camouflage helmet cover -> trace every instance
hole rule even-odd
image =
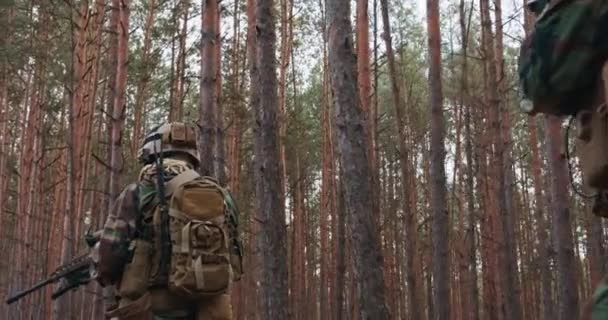
[[[141,163],[146,164],[153,162],[159,154],[169,157],[172,155],[181,154],[189,156],[195,166],[198,166],[200,161],[198,155],[197,150],[195,130],[193,125],[177,122],[164,124],[151,130],[144,139],[138,152],[138,158]]]

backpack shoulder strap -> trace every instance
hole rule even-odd
[[[165,184],[166,191],[166,195],[169,196],[173,194],[180,186],[186,183],[196,179],[200,176],[197,171],[191,169],[183,172],[173,178]]]

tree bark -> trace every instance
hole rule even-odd
[[[121,189],[121,181],[123,170],[122,137],[125,118],[126,104],[126,91],[127,75],[128,53],[129,27],[129,17],[130,11],[129,4],[129,0],[113,0],[113,5],[118,7],[118,14],[119,18],[116,31],[118,35],[117,54],[116,85],[116,94],[114,98],[114,106],[112,114],[112,128],[111,126],[112,138],[111,145],[112,145],[110,165],[112,169],[110,177],[110,194],[113,200],[117,197]]]
[[[222,186],[226,184],[225,134],[224,123],[224,116],[222,94],[221,47],[221,8],[218,7],[217,19],[215,20],[217,33],[215,38],[218,43],[214,48],[215,60],[217,64],[215,68],[216,74],[215,105],[216,127],[215,144],[214,171],[218,180]]]
[[[379,173],[375,151],[375,133],[374,122],[375,116],[371,107],[371,89],[370,66],[369,29],[368,0],[356,0],[356,39],[357,61],[357,77],[358,89],[360,100],[360,106],[362,110],[364,120],[366,124],[365,129],[369,138],[368,149],[368,157],[370,164],[371,173],[370,178],[372,193],[371,199],[372,203],[372,214],[379,229],[379,219],[380,215],[379,208],[379,196],[378,191],[379,187]]]
[[[199,152],[201,164],[199,169],[202,175],[208,175],[213,176],[216,174],[215,169],[216,146],[217,124],[217,92],[217,63],[216,46],[218,46],[218,37],[217,22],[219,10],[217,0],[202,0],[203,4],[201,54],[202,60],[201,72],[200,95],[199,126],[200,131],[199,140]]]
[[[145,108],[148,98],[149,85],[151,78],[152,72],[156,64],[150,59],[150,52],[152,48],[152,32],[155,20],[155,16],[157,8],[156,0],[149,0],[148,5],[148,11],[144,26],[144,38],[141,59],[143,66],[143,70],[137,86],[134,107],[134,114],[133,135],[131,143],[131,154],[136,155],[142,139],[142,129],[144,125],[142,119]]]
[[[578,319],[578,292],[576,282],[576,277],[573,271],[575,267],[572,229],[568,196],[568,174],[564,155],[560,152],[563,141],[561,126],[559,119],[552,116],[546,116],[545,123],[547,128],[546,132],[547,150],[551,175],[551,182],[550,186],[551,194],[551,207],[553,218],[553,226],[557,256],[558,317],[558,319]]]
[[[382,272],[382,254],[378,235],[374,226],[371,201],[370,168],[367,154],[369,139],[360,107],[360,101],[357,88],[356,59],[353,48],[352,31],[350,20],[350,2],[343,0],[326,0],[326,8],[328,19],[329,65],[334,97],[334,126],[336,130],[338,147],[343,171],[345,204],[349,222],[352,231],[356,277],[358,284],[358,297],[361,319],[390,319],[386,303],[384,285],[384,276]]]
[[[545,205],[545,201],[543,195],[543,183],[541,175],[541,162],[539,154],[536,119],[531,116],[528,120],[529,141],[532,159],[532,174],[534,189],[535,207],[535,215],[537,224],[538,240],[538,255],[543,311],[543,319],[555,319],[551,280],[550,255],[551,247],[547,239],[547,234],[548,226],[543,209]]]
[[[511,151],[511,128],[509,111],[506,104],[506,82],[504,68],[504,59],[502,8],[501,0],[494,0],[495,12],[495,26],[496,32],[495,43],[496,61],[495,59],[496,77],[495,82],[498,89],[497,111],[499,119],[496,147],[496,156],[502,163],[499,169],[503,173],[498,176],[500,185],[499,190],[499,197],[501,205],[501,221],[503,237],[503,260],[501,264],[504,269],[503,279],[505,292],[506,314],[506,319],[522,319],[519,284],[516,241],[514,230],[513,189],[513,177]]]
[[[463,319],[479,320],[479,295],[477,269],[476,232],[477,219],[475,207],[474,173],[476,169],[474,166],[473,158],[471,106],[468,97],[468,63],[467,54],[469,39],[470,21],[471,13],[469,13],[469,23],[467,23],[467,12],[464,0],[461,0],[459,7],[462,44],[461,87],[461,106],[466,108],[464,117],[465,127],[465,157],[467,164],[466,178],[464,182],[466,187],[467,211],[464,239],[465,268],[460,276],[465,278],[463,282],[464,288],[464,293]],[[473,12],[472,4],[470,12]]]
[[[444,143],[445,135],[445,121],[443,111],[443,99],[441,81],[441,66],[439,9],[437,0],[427,0],[427,16],[428,44],[430,59],[429,80],[430,102],[429,108],[431,117],[431,143],[430,147],[431,167],[430,174],[432,178],[431,182],[431,207],[433,218],[433,247],[434,251],[433,278],[434,292],[433,296],[437,320],[450,320],[450,271],[448,245],[447,241],[449,232],[448,227],[449,223],[446,202],[446,178],[444,165],[446,152]]]
[[[278,141],[279,130],[276,64],[275,53],[276,42],[274,10],[274,0],[258,0],[256,4],[256,54],[255,59],[259,74],[251,76],[252,81],[258,81],[257,92],[258,103],[253,106],[255,120],[254,129],[254,140],[256,195],[255,207],[257,212],[256,217],[260,227],[257,240],[261,266],[258,280],[261,288],[259,312],[262,319],[286,319],[288,315],[287,257],[284,194],[282,193],[280,165],[280,149]]]
[[[401,175],[402,182],[401,183],[402,209],[405,219],[406,236],[405,243],[406,250],[409,254],[406,255],[406,278],[409,296],[409,316],[414,320],[421,319],[421,285],[414,269],[417,258],[417,222],[415,206],[412,206],[412,200],[410,197],[410,189],[416,187],[409,184],[410,176],[415,171],[411,171],[407,168],[411,167],[409,151],[406,142],[407,136],[406,131],[406,117],[404,113],[406,109],[405,105],[402,101],[400,89],[392,43],[390,22],[388,12],[388,0],[381,0],[381,6],[386,54],[388,60],[389,74],[396,117],[399,140],[398,144],[399,148]]]

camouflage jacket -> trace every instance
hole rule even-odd
[[[143,167],[140,173],[138,182],[130,184],[124,189],[117,199],[106,221],[100,241],[98,271],[98,281],[103,285],[115,284],[120,280],[124,266],[128,262],[130,254],[129,249],[130,242],[138,236],[138,226],[143,212],[147,210],[147,206],[156,196],[156,164],[150,164]],[[180,173],[193,167],[188,162],[169,158],[163,161],[164,180],[167,182]]]

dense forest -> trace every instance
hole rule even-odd
[[[566,123],[552,116],[532,117],[518,112],[520,93],[516,75],[518,48],[533,22],[522,1],[480,0],[407,1],[385,0],[8,0],[0,1],[0,248],[0,298],[34,284],[85,248],[84,232],[101,228],[118,193],[138,175],[137,151],[147,130],[168,120],[197,123],[204,174],[213,175],[230,188],[239,203],[246,275],[231,290],[235,319],[438,319],[442,320],[575,319],[606,270],[605,257],[607,225],[591,214],[590,203],[575,193],[581,186],[576,157],[565,157]],[[92,283],[52,301],[50,286],[14,304],[0,306],[1,319],[103,319],[104,289]]]

